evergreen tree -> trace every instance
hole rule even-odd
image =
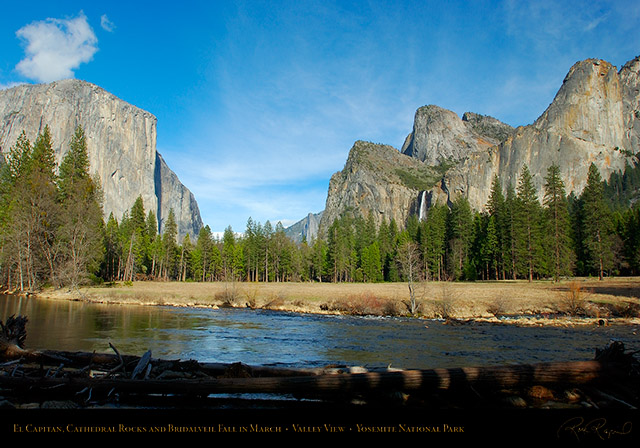
[[[541,269],[542,248],[541,243],[541,209],[531,175],[527,166],[524,165],[522,171],[520,180],[518,184],[517,195],[515,206],[516,238],[516,249],[518,253],[519,267],[519,272],[528,278],[529,282],[533,280],[534,274],[538,273]]]
[[[348,214],[344,214],[333,222],[329,229],[328,236],[328,253],[329,261],[331,265],[333,282],[345,281],[351,281],[353,273],[352,271],[354,254],[354,239],[352,221]]]
[[[376,240],[362,250],[362,269],[364,282],[378,282],[382,280],[382,269],[379,244]]]
[[[61,259],[59,276],[65,284],[75,287],[85,280],[89,274],[95,273],[104,254],[102,197],[99,185],[90,177],[87,147],[82,128],[78,127],[70,145],[70,149],[62,160],[58,184],[61,207],[57,237]]]
[[[629,266],[630,274],[637,275],[640,270],[640,208],[637,204],[625,211],[624,220],[624,227],[621,236],[624,242],[624,256]]]
[[[249,217],[247,223],[244,236],[245,242],[244,254],[245,258],[245,264],[247,276],[247,281],[258,281],[258,276],[257,274],[259,265],[258,260],[258,233],[256,227],[256,225],[251,217]]]
[[[235,281],[242,277],[243,267],[242,261],[243,255],[242,247],[230,225],[225,230],[223,236],[221,256],[222,256],[222,266],[224,278],[225,281]]]
[[[27,234],[23,233],[17,212],[24,210],[24,206],[17,199],[21,192],[26,192],[26,177],[28,173],[32,149],[30,142],[23,131],[6,156],[6,163],[0,165],[0,241],[1,245],[0,262],[8,287],[12,289],[12,279],[24,291],[25,277],[32,278],[27,274],[28,250]]]
[[[581,197],[582,201],[584,242],[586,251],[588,266],[597,272],[600,279],[604,277],[604,272],[612,267],[613,259],[612,242],[613,229],[610,210],[604,199],[603,183],[601,179],[599,171],[593,162],[589,167],[587,183]]]
[[[262,227],[261,244],[261,255],[263,267],[263,277],[265,282],[269,282],[272,275],[271,265],[272,251],[272,244],[273,228],[271,223],[268,219]]]
[[[21,290],[26,286],[32,290],[55,278],[58,265],[58,251],[61,247],[57,244],[56,233],[59,225],[60,207],[58,200],[56,166],[49,128],[45,126],[43,133],[38,135],[28,158],[23,158],[22,172],[17,178],[11,192],[11,221],[9,232],[12,243],[12,250],[16,250]]]
[[[133,253],[133,259],[134,263],[133,268],[136,273],[148,274],[149,270],[149,252],[150,240],[148,232],[148,226],[144,204],[142,197],[138,195],[130,211],[131,235],[132,240],[131,245]]]
[[[423,224],[422,252],[426,270],[427,279],[430,278],[440,281],[444,278],[445,260],[447,227],[448,209],[445,205],[435,204],[428,211],[427,218]]]
[[[588,275],[588,270],[585,262],[586,258],[586,251],[584,243],[584,228],[583,224],[584,220],[583,211],[583,203],[582,198],[578,196],[572,191],[567,198],[570,227],[570,232],[571,250],[575,256],[575,264],[574,269],[576,275]]]
[[[328,251],[327,245],[324,239],[318,238],[313,241],[312,250],[311,248],[310,278],[321,282],[326,274],[326,269],[328,257],[327,255]]]
[[[105,280],[113,281],[119,278],[119,275],[122,250],[119,235],[119,226],[117,221],[114,217],[113,212],[111,212],[108,218],[105,226],[104,239],[104,257],[102,271],[102,275]]]
[[[90,175],[90,166],[85,135],[82,127],[78,126],[76,129],[71,141],[69,150],[61,162],[59,169],[59,177],[58,184],[61,201],[65,201],[68,197],[75,189],[75,183],[85,181]]]
[[[165,224],[162,236],[162,250],[163,254],[162,267],[162,275],[165,279],[177,277],[177,257],[178,253],[177,236],[178,235],[177,226],[173,209],[171,208]]]
[[[197,257],[198,262],[194,266],[194,271],[197,277],[201,281],[206,281],[211,274],[213,261],[213,250],[214,246],[212,238],[212,234],[209,226],[208,225],[201,228],[197,239],[194,257]]]
[[[469,260],[469,252],[473,235],[473,217],[468,199],[463,196],[459,196],[453,203],[450,211],[447,225],[449,234],[448,238],[449,256],[450,274],[453,279],[463,279]]]
[[[545,233],[549,246],[549,252],[551,260],[550,267],[555,281],[558,281],[561,275],[567,275],[571,274],[572,258],[570,231],[569,225],[570,225],[568,205],[563,182],[561,178],[559,168],[556,164],[552,164],[549,168],[545,180],[545,193],[543,202],[545,209],[546,220]]]
[[[184,282],[189,278],[191,278],[192,256],[193,246],[188,232],[183,239],[182,244],[180,248],[179,279]]]
[[[505,209],[504,246],[508,249],[505,253],[505,260],[504,264],[505,268],[505,272],[509,271],[513,280],[517,279],[517,271],[516,266],[519,264],[517,248],[517,239],[516,235],[517,231],[516,212],[516,193],[512,183],[508,185],[505,201]]]
[[[486,278],[490,278],[490,272],[492,271],[496,280],[500,279],[499,268],[500,270],[501,247],[499,238],[499,234],[496,215],[491,215],[486,218],[486,228],[484,242],[482,249],[482,258],[484,262],[486,273]]]
[[[498,271],[504,280],[506,277],[506,261],[508,258],[509,247],[508,230],[509,230],[506,200],[504,196],[501,184],[496,174],[493,180],[489,199],[487,205],[488,212],[494,221],[495,232],[497,240],[497,253],[494,255],[498,258],[495,263],[496,269],[496,279],[500,278]]]

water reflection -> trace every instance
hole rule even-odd
[[[361,318],[307,315],[278,312],[224,309],[220,310],[106,305],[0,296],[0,319],[19,314],[29,317],[27,348],[107,352],[111,342],[121,353],[139,355],[150,349],[155,357],[175,359],[194,359],[205,362],[241,362],[252,365],[319,366],[330,364],[362,365],[373,367],[424,368],[530,362],[582,360],[592,359],[595,348],[603,347],[612,339],[620,340],[630,348],[638,349],[637,327],[541,328],[483,325],[448,326],[439,322],[408,319]]]

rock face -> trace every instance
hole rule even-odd
[[[603,179],[635,162],[634,154],[640,152],[640,56],[624,65],[619,72],[607,61],[591,59],[576,63],[570,70],[552,103],[533,124],[515,129],[493,118],[467,112],[461,119],[455,113],[433,105],[420,108],[416,112],[414,125],[400,152],[391,147],[357,142],[352,149],[344,169],[332,177],[321,227],[326,227],[343,212],[350,211],[365,216],[372,211],[378,224],[383,217],[395,219],[402,226],[411,213],[423,218],[429,206],[437,202],[450,204],[460,195],[466,196],[474,209],[481,210],[486,206],[494,176],[498,176],[505,191],[510,183],[515,187],[525,163],[532,174],[539,200],[543,199],[545,178],[548,168],[554,163],[560,167],[567,193],[580,194],[586,184],[588,169],[592,162],[598,167]]]
[[[155,211],[161,230],[172,207],[175,214],[180,236],[187,234],[196,235],[202,226],[198,205],[193,195],[169,168],[156,150],[156,136],[157,120],[155,116],[123,101],[99,87],[83,81],[72,79],[39,85],[24,85],[0,91],[0,152],[8,152],[23,130],[32,143],[45,125],[49,126],[58,164],[68,150],[70,141],[77,126],[81,125],[85,131],[92,174],[96,174],[100,179],[104,195],[103,205],[106,218],[111,212],[119,221],[125,211],[129,210],[138,196],[142,196],[146,211]]]
[[[627,133],[629,144],[632,150],[638,151],[640,147],[640,56],[622,66],[620,73],[620,79],[622,84],[623,94],[623,116],[625,120],[625,129]]]
[[[527,165],[533,176],[539,199],[543,198],[544,177],[550,165],[554,163],[559,166],[567,192],[581,193],[586,183],[588,168],[594,162],[605,180],[614,172],[624,170],[628,163],[634,163],[631,155],[639,151],[638,140],[639,135],[636,112],[638,108],[638,61],[628,64],[618,73],[615,67],[605,61],[589,59],[578,63],[571,68],[554,100],[544,113],[531,125],[519,128],[503,142],[484,151],[478,151],[470,154],[445,174],[442,184],[432,194],[446,195],[450,201],[460,194],[467,196],[472,207],[482,210],[487,202],[493,177],[497,175],[505,189],[510,184],[516,187],[523,165]]]
[[[415,213],[420,207],[421,192],[434,187],[441,175],[437,168],[431,167],[416,159],[403,154],[393,147],[358,140],[351,149],[347,161],[343,170],[334,174],[331,179],[325,208],[320,224],[321,237],[334,220],[347,211],[366,218],[371,212],[376,225],[380,225],[383,219],[389,222],[392,218],[400,225],[404,224],[410,213]]]
[[[472,153],[486,149],[499,143],[504,140],[513,132],[513,128],[499,121],[494,118],[468,112],[461,119],[453,112],[434,105],[420,107],[415,114],[413,130],[406,139],[401,151],[402,153],[418,159],[429,165],[434,166],[458,162]]]
[[[323,211],[318,213],[310,213],[303,219],[285,229],[285,233],[289,238],[298,243],[304,240],[310,243],[318,236],[318,231]]]

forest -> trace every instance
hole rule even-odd
[[[67,287],[118,281],[131,282],[135,280],[284,282],[289,281],[333,282],[458,281],[522,279],[559,279],[574,276],[604,276],[638,275],[640,268],[640,208],[635,201],[640,182],[640,164],[636,163],[604,182],[595,164],[590,166],[586,187],[580,195],[567,194],[557,165],[552,165],[544,175],[544,196],[538,199],[529,167],[524,165],[517,185],[503,186],[495,177],[485,212],[473,211],[463,196],[449,205],[433,205],[424,221],[412,215],[406,223],[384,222],[377,227],[371,217],[363,218],[348,210],[315,240],[296,243],[287,236],[281,223],[247,221],[246,228],[239,232],[228,226],[221,238],[215,237],[207,225],[196,235],[187,235],[179,241],[175,217],[172,210],[160,234],[155,213],[146,209],[140,196],[123,216],[103,218],[99,182],[91,176],[84,131],[78,126],[68,152],[57,167],[48,126],[32,144],[23,133],[5,157],[0,173],[0,284],[3,290],[34,291],[44,286]]]

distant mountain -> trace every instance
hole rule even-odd
[[[540,201],[543,196],[544,176],[553,162],[559,166],[568,193],[580,194],[586,183],[588,168],[592,162],[598,167],[603,179],[607,180],[614,173],[623,173],[627,167],[634,167],[638,160],[634,155],[640,152],[640,56],[624,65],[620,70],[603,60],[590,59],[576,63],[570,70],[552,103],[533,124],[515,129],[491,117],[469,113],[460,118],[454,112],[432,105],[417,109],[413,128],[400,151],[392,147],[359,141],[352,147],[344,169],[332,176],[319,232],[327,228],[335,218],[346,212],[364,216],[373,213],[376,221],[394,218],[401,227],[412,213],[424,218],[429,207],[436,202],[451,203],[460,195],[467,197],[473,209],[482,210],[486,206],[494,177],[498,177],[505,191],[511,183],[515,188],[524,164],[529,167]]]
[[[285,234],[294,241],[299,243],[306,239],[307,242],[310,242],[316,238],[318,234],[318,228],[323,212],[320,212],[315,214],[311,213],[301,220],[285,229]]]
[[[77,126],[81,125],[85,131],[90,161],[90,168],[100,179],[104,195],[104,212],[106,218],[111,212],[119,221],[124,212],[129,210],[138,196],[142,196],[146,210],[156,213],[161,230],[169,214],[170,209],[174,209],[180,237],[186,234],[197,235],[202,225],[198,205],[192,193],[185,187],[156,150],[157,120],[155,116],[118,98],[95,85],[80,80],[70,79],[47,84],[24,85],[0,91],[0,153],[7,153],[24,130],[32,143],[45,126],[49,125],[58,164],[69,149],[69,143]]]

